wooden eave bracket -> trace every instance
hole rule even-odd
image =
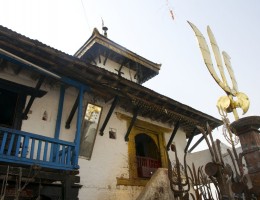
[[[198,140],[188,151],[188,153],[190,153],[203,141],[204,137],[203,134]],[[208,134],[208,132],[205,133]]]
[[[119,96],[115,96],[115,97],[110,108],[108,113],[106,117],[100,130],[100,135],[102,136],[104,135],[104,131],[109,120],[119,100]]]
[[[169,140],[166,147],[167,151],[171,150],[170,149],[170,147],[174,138],[176,134],[178,129],[179,129],[180,123],[180,119],[175,125],[173,131]]]
[[[118,72],[118,76],[122,76],[120,75],[125,73],[122,72],[123,65],[124,67],[127,63],[127,61],[128,60],[124,59],[121,64],[118,70],[115,70]]]
[[[189,138],[189,139],[185,148],[184,152],[186,153],[189,147],[191,142],[192,142],[194,135],[195,137],[196,131],[197,128],[195,127],[192,132],[190,137]]]
[[[68,129],[70,128],[70,125],[75,113],[79,103],[79,93],[76,99],[69,115],[65,125],[65,128]]]
[[[28,116],[27,116],[30,109],[36,97],[37,96],[33,95],[30,97],[30,99],[23,114],[22,113],[22,118],[27,120],[28,118]],[[45,76],[41,75],[39,79],[35,88],[36,91],[39,91],[40,88],[43,82],[44,82]]]
[[[108,58],[110,54],[110,52],[106,52],[106,54],[103,64],[105,66]]]
[[[89,58],[90,56],[89,60],[95,64],[96,65],[97,65],[97,61],[96,63],[94,56],[91,54],[89,54]]]
[[[133,116],[133,117],[131,121],[127,131],[125,135],[125,141],[129,141],[129,138],[128,138],[134,124],[137,118],[139,110],[139,107],[137,107],[134,109]]]

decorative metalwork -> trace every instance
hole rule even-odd
[[[222,200],[227,199],[239,199],[248,200],[253,199],[255,194],[250,191],[247,177],[244,171],[244,166],[242,162],[245,153],[238,154],[233,142],[232,144],[232,148],[226,150],[230,158],[230,162],[224,161],[223,157],[224,153],[221,148],[221,143],[218,139],[214,142],[212,131],[209,125],[206,123],[206,128],[197,127],[202,133],[207,144],[213,161],[207,163],[205,166],[200,166],[196,169],[194,163],[190,169],[186,162],[186,152],[184,155],[184,161],[182,165],[179,159],[175,145],[171,145],[171,149],[175,155],[175,161],[173,165],[167,152],[168,162],[168,174],[171,190],[173,191],[175,198],[180,200],[189,199],[198,200],[205,199],[209,200],[218,199]],[[194,193],[190,193],[190,188],[193,187]],[[214,184],[215,190],[212,190]]]
[[[201,127],[196,127],[202,132],[207,144],[212,158],[212,162],[207,163],[205,167],[205,172],[217,189],[218,195],[218,199],[255,199],[255,194],[258,198],[260,196],[259,187],[259,174],[254,174],[259,169],[251,166],[257,166],[257,162],[258,154],[247,156],[248,152],[252,153],[259,150],[258,143],[256,142],[259,137],[258,132],[255,133],[251,130],[258,130],[259,126],[256,121],[247,123],[249,118],[241,122],[242,119],[238,120],[239,118],[236,108],[241,108],[244,114],[248,111],[250,103],[248,96],[238,90],[237,82],[232,69],[229,55],[223,51],[221,56],[216,40],[209,26],[207,27],[207,31],[215,59],[221,78],[217,74],[214,68],[209,48],[204,37],[197,27],[190,22],[188,22],[192,28],[198,40],[201,52],[205,63],[211,75],[220,87],[225,91],[226,95],[219,98],[217,105],[218,110],[224,124],[223,127],[223,133],[227,141],[231,144],[231,148],[227,150],[230,160],[229,164],[224,162],[222,156],[220,141],[218,140],[214,142],[211,129],[207,123],[206,130]],[[237,135],[238,135],[241,141],[243,152],[238,155],[235,146],[239,141]],[[223,59],[232,84],[230,87],[225,75],[222,59]],[[242,160],[244,156],[248,166],[248,175],[249,179],[245,176],[244,167]],[[205,192],[199,193],[198,188],[195,188],[196,196],[200,199],[200,194],[203,195],[204,199],[211,199],[210,195],[205,196]],[[232,112],[236,121],[230,125],[230,124],[227,113]],[[198,179],[192,178],[194,184],[199,184]],[[250,178],[253,187],[249,188],[248,182]],[[190,168],[190,172],[195,178],[195,169],[193,169],[193,173]],[[237,127],[237,129],[234,128],[234,123]],[[236,124],[242,124],[243,126]]]
[[[217,107],[221,116],[225,113],[233,112],[235,119],[239,119],[239,117],[236,108],[241,108],[244,115],[248,111],[250,103],[248,96],[244,93],[238,91],[237,81],[236,81],[233,70],[231,66],[230,57],[224,50],[221,57],[220,51],[212,31],[208,25],[207,30],[211,45],[220,74],[222,78],[219,78],[214,68],[209,48],[205,39],[203,35],[195,25],[190,22],[188,22],[194,31],[199,43],[200,49],[206,65],[210,73],[219,86],[224,90],[227,95],[220,97],[217,103]],[[222,59],[222,55],[227,70],[229,74],[232,83],[232,87],[229,85],[225,75],[224,70]],[[233,99],[236,98],[237,100]]]
[[[227,119],[227,114],[223,112],[221,115],[221,116],[223,123],[223,129],[222,131],[225,138],[228,143],[232,145],[232,148],[238,144],[239,143],[239,139],[236,134],[232,133],[230,126],[230,122],[228,118]]]
[[[234,143],[232,143],[232,148],[227,150],[229,157],[230,155],[231,163],[229,164],[224,162],[222,157],[222,153],[220,144],[220,140],[216,140],[215,143],[212,136],[212,131],[207,123],[207,131],[200,127],[199,128],[203,134],[209,148],[210,154],[211,152],[212,162],[207,163],[205,167],[205,171],[209,178],[218,190],[218,199],[234,199],[234,196],[240,200],[244,195],[246,199],[251,199],[252,195],[249,190],[247,183],[248,181],[244,173],[242,159],[244,155],[242,152],[239,156],[235,148]],[[209,135],[209,140],[207,135]]]
[[[211,182],[207,175],[203,172],[203,166],[198,167],[197,172],[194,164],[193,162],[192,166],[192,170],[189,166],[187,166],[189,171],[191,183],[192,183],[192,186],[195,192],[195,196],[193,199],[201,200],[204,199],[212,200],[214,199],[211,185],[210,184]],[[217,186],[216,189],[218,195],[219,197],[219,191]]]
[[[184,200],[189,199],[189,193],[190,187],[189,178],[187,173],[187,169],[186,158],[187,153],[185,153],[184,158],[184,166],[182,166],[180,162],[177,154],[177,150],[174,144],[171,145],[171,149],[175,154],[175,164],[173,168],[172,165],[168,155],[167,153],[168,161],[168,175],[170,183],[170,187],[174,194],[176,200],[177,199]]]

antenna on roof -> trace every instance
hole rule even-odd
[[[104,22],[102,18],[101,17],[102,21],[102,28],[104,36],[107,37],[107,31],[108,29],[105,25],[104,27]]]

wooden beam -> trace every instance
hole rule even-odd
[[[81,133],[82,121],[83,111],[82,113],[83,107],[84,90],[83,87],[80,87],[79,90],[79,94],[77,100],[78,98],[78,108],[77,117],[76,128],[76,132],[74,141],[75,145],[74,160],[74,167],[79,168],[78,163],[78,159],[80,147],[80,139]]]
[[[170,147],[174,138],[176,134],[178,129],[179,129],[180,121],[180,119],[175,125],[171,136],[167,144],[166,148],[169,152],[170,148]]]
[[[21,169],[23,177],[29,178],[33,177],[36,179],[42,179],[42,182],[48,181],[48,180],[52,182],[55,181],[63,181],[65,177],[65,173],[63,170],[53,170],[49,169],[45,171],[45,169],[40,167],[36,165],[32,165],[27,167],[15,166],[13,166],[9,165],[9,177],[12,181],[12,178],[14,178],[13,180],[15,181],[17,177],[10,175],[13,174],[19,174]],[[78,174],[78,171],[73,171],[67,175],[71,176],[70,177],[72,182],[75,183],[79,183],[80,181],[80,177],[75,175]],[[0,165],[0,175],[6,175],[8,169],[8,165]],[[67,171],[65,172],[67,173],[69,172]],[[2,176],[0,176],[0,180]]]
[[[69,115],[65,125],[65,128],[68,129],[70,128],[70,125],[75,113],[78,106],[79,100],[79,93],[76,99]]]
[[[17,75],[22,71],[22,67],[19,66],[13,69],[13,70],[15,74],[16,75]]]
[[[0,67],[1,71],[5,69],[7,67],[7,63],[6,60],[5,60],[2,58],[0,58]]]
[[[101,57],[99,52],[98,57],[99,63],[101,63]]]
[[[66,174],[65,179],[66,180],[62,181],[62,199],[65,200],[71,200],[72,194],[71,195],[72,187],[71,189],[72,185],[71,177],[67,175]]]
[[[186,153],[192,140],[193,140],[194,135],[195,137],[196,129],[198,128],[195,127],[191,134],[191,136],[190,136],[184,151]]]
[[[199,145],[197,144],[199,144],[203,141],[204,137],[202,134],[202,137],[187,151],[190,153]]]
[[[28,119],[28,116],[27,115],[36,97],[37,96],[31,96],[29,101],[23,114],[23,119]],[[37,90],[39,90],[45,78],[45,76],[41,75],[39,80],[38,80],[37,84],[35,88]]]
[[[117,75],[121,77],[121,74],[124,74],[124,72],[121,72],[120,68],[119,70],[115,69],[114,70],[119,74]]]
[[[90,64],[93,60],[92,59],[87,57],[86,59],[85,57],[86,61],[88,61]]]
[[[5,89],[7,89],[11,91],[19,94],[23,94],[37,97],[41,97],[45,95],[48,92],[40,90],[36,90],[35,88],[31,87],[30,87],[16,83],[6,80],[0,78],[0,88]]]
[[[125,136],[125,141],[129,141],[129,138],[128,137],[135,122],[136,121],[139,109],[137,106],[134,110],[133,117],[128,128],[127,132]]]
[[[62,85],[61,84],[60,91],[59,103],[58,110],[56,124],[54,137],[55,139],[59,139],[60,131],[61,123],[62,115],[63,107],[65,92],[64,86]]]
[[[124,59],[121,64],[118,70],[116,69],[114,70],[118,72],[118,76],[122,76],[120,75],[125,73],[121,72],[124,65],[128,63],[127,62],[126,59]]]
[[[106,117],[100,130],[100,135],[102,136],[104,135],[104,131],[109,120],[119,100],[119,97],[117,96],[116,95],[112,103],[108,113]]]
[[[157,111],[159,112],[165,113],[165,111],[162,107],[157,104],[156,104],[151,101],[146,100],[146,99],[135,96],[132,94],[127,94],[130,98],[135,99],[138,103],[141,102],[144,108],[145,107],[152,107],[154,111],[155,110],[159,110]],[[192,123],[198,125],[202,124],[201,123],[195,119],[188,116],[183,115],[181,112],[178,112],[178,113],[172,110],[167,110],[167,112],[170,117],[182,118],[182,121],[187,121],[185,122]]]
[[[92,54],[88,55],[90,56],[90,59],[96,66],[97,64],[93,55]]]
[[[100,74],[97,78],[96,80],[99,82],[100,80],[101,82],[101,80],[103,77],[104,76]]]
[[[107,52],[106,53],[106,54],[103,64],[105,66],[109,55],[111,54]]]

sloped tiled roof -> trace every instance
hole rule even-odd
[[[24,59],[30,62],[38,65],[51,72],[80,82],[89,86],[92,93],[106,101],[113,99],[116,95],[120,97],[119,105],[127,111],[132,112],[135,106],[140,107],[139,116],[146,117],[159,122],[168,123],[170,126],[179,121],[181,122],[181,126],[187,134],[187,138],[197,125],[204,127],[208,122],[212,129],[213,129],[221,125],[222,121],[184,104],[156,92],[143,86],[128,80],[106,70],[90,64],[74,56],[72,56],[46,45],[36,40],[33,40],[4,27],[0,25],[0,48]],[[197,129],[196,134],[201,133]]]

